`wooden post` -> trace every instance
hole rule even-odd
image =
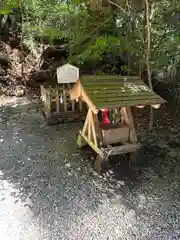
[[[56,112],[59,112],[60,110],[60,104],[59,93],[59,89],[57,85],[56,87]]]
[[[72,112],[75,112],[76,109],[75,108],[76,101],[74,100],[70,101],[71,103],[71,108]],[[73,86],[72,84],[68,83],[67,85],[67,89],[68,93],[70,89],[71,90]]]
[[[43,86],[41,84],[40,88],[41,98],[42,101],[44,93],[43,92]]]
[[[98,116],[95,114],[93,114],[94,123],[95,127],[96,134],[98,138],[98,142],[99,146],[101,146],[102,148],[103,144],[103,137],[101,129],[100,129]]]
[[[67,106],[67,90],[65,85],[63,85],[63,98],[64,108],[64,112],[67,112],[68,111]]]
[[[75,108],[76,100],[72,100],[72,112],[75,112],[76,109]]]
[[[83,102],[80,98],[79,100],[79,111],[82,112],[83,108]]]
[[[137,136],[135,130],[133,119],[132,115],[131,110],[128,106],[126,109],[129,125],[130,130],[129,141],[132,143],[136,143],[137,141]],[[131,163],[136,162],[137,155],[137,151],[135,152],[131,152],[129,155],[130,161],[133,162]]]
[[[51,86],[49,86],[47,93],[46,97],[47,95],[47,114],[50,114],[51,112]]]
[[[128,119],[130,132],[130,136],[129,139],[131,143],[133,143],[137,142],[137,138],[134,125],[133,119],[132,115],[131,110],[128,106],[126,109]]]

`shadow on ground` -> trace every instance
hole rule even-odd
[[[161,148],[157,146],[160,140],[165,139],[167,134],[148,136],[144,139],[145,149],[144,163],[131,168],[126,159],[119,156],[111,161],[109,171],[103,176],[98,176],[91,167],[91,153],[77,151],[75,141],[79,127],[79,123],[59,125],[51,127],[46,125],[39,110],[40,106],[36,99],[27,100],[22,99],[0,106],[0,149],[1,191],[6,197],[1,196],[1,201],[6,201],[8,195],[12,203],[12,209],[16,209],[13,216],[20,222],[34,224],[38,230],[34,239],[137,239],[156,239],[152,236],[165,235],[179,228],[180,189],[179,180],[180,173],[178,156],[168,157],[166,152],[176,148],[172,143],[172,139],[167,142],[168,148]],[[33,232],[31,227],[29,232]]]

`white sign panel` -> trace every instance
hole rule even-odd
[[[59,84],[64,83],[76,83],[79,77],[79,68],[74,66],[70,64],[66,64],[58,68],[57,69],[57,81]]]

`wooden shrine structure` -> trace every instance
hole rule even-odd
[[[83,103],[81,100],[77,101],[76,99],[72,100],[70,100],[69,93],[69,89],[70,91],[79,78],[79,68],[70,64],[67,63],[57,68],[57,81],[55,82],[47,82],[42,85],[41,85],[40,89],[41,93],[41,98],[43,105],[43,113],[47,122],[47,123],[52,124],[60,123],[61,122],[74,120],[79,118],[84,115],[84,112]]]
[[[161,104],[162,104],[166,101],[156,94],[137,76],[82,76],[74,86],[70,92],[71,100],[80,99],[86,103],[88,107],[88,113],[82,130],[79,131],[77,143],[80,148],[88,144],[97,154],[97,157],[94,163],[94,168],[100,173],[103,162],[109,158],[107,156],[121,154],[129,154],[131,160],[133,160],[138,150],[141,146],[137,139],[136,133],[131,112],[131,107],[137,107],[141,108],[147,105],[150,105],[155,108],[159,108]],[[120,114],[120,121],[115,124],[108,122],[101,122],[99,114],[118,107]]]

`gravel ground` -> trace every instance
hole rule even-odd
[[[126,161],[119,157],[112,162],[109,172],[104,176],[98,176],[93,170],[89,161],[90,153],[80,152],[76,149],[75,142],[77,132],[79,128],[78,124],[62,125],[50,127],[46,126],[42,117],[36,100],[8,98],[0,97],[1,107],[0,118],[0,232],[2,240],[10,239],[15,240],[60,240],[100,240],[169,239],[180,239],[180,176],[179,159],[180,139],[177,133],[167,133],[155,134],[145,137],[139,132],[146,146],[145,151],[144,164],[130,169]]]

